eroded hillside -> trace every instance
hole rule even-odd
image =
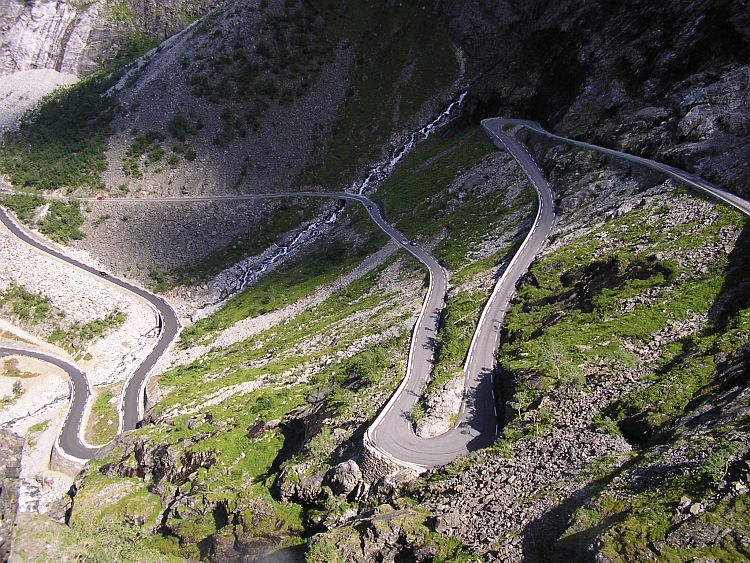
[[[739,1],[712,6],[676,1],[663,4],[588,2],[419,2],[425,10],[389,2],[241,2],[224,6],[120,75],[101,75],[60,97],[5,144],[5,169],[18,185],[106,197],[80,216],[84,247],[112,272],[145,281],[174,300],[184,318],[216,297],[211,285],[240,261],[261,262],[318,220],[322,227],[267,274],[246,285],[236,284],[190,322],[149,391],[150,413],[142,428],[120,436],[79,474],[65,527],[37,517],[38,532],[21,532],[15,545],[17,559],[261,561],[273,556],[309,561],[626,561],[748,558],[747,344],[750,332],[746,219],[645,169],[517,131],[553,183],[558,219],[548,244],[521,283],[505,323],[495,379],[501,434],[494,446],[419,478],[407,471],[381,477],[362,454],[362,435],[403,376],[410,333],[426,290],[425,272],[399,246],[386,241],[359,206],[294,197],[270,203],[129,203],[110,201],[125,194],[142,197],[348,189],[411,130],[426,123],[462,86],[463,61],[442,27],[466,53],[466,82],[470,84],[462,116],[418,146],[371,195],[389,222],[440,260],[452,280],[436,348],[433,377],[410,418],[424,435],[454,424],[466,350],[486,299],[531,224],[537,201],[521,170],[471,122],[499,111],[537,119],[559,132],[679,164],[739,193],[747,193],[747,21]],[[74,106],[93,118],[73,127],[73,146],[95,149],[33,152],[26,147],[59,133],[49,116],[64,120]],[[91,156],[55,185],[48,163],[63,154]],[[74,216],[71,205],[52,209],[62,217]]]

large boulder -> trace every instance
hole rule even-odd
[[[349,460],[339,464],[333,468],[326,474],[326,478],[334,494],[339,495],[350,494],[363,480],[362,473],[357,463],[353,460]]]

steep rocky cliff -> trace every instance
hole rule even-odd
[[[175,2],[169,0],[161,2],[135,0],[118,2],[103,0],[80,4],[73,2],[25,2],[21,0],[0,0],[0,75],[20,71],[38,69],[52,69],[62,73],[83,77],[108,64],[113,58],[149,44],[153,45],[185,27],[188,23],[206,13],[218,3],[212,0]]]
[[[750,16],[745,2],[739,0],[650,2],[646,1],[573,0],[564,2],[499,0],[449,1],[419,0],[421,4],[446,21],[456,41],[465,49],[477,78],[470,90],[475,100],[470,113],[476,118],[498,115],[532,118],[561,133],[675,164],[746,195],[750,178],[750,88]]]

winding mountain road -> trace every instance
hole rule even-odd
[[[554,223],[554,208],[551,190],[543,174],[529,154],[521,144],[488,121],[482,123],[498,147],[507,150],[517,161],[527,175],[538,195],[537,215],[521,246],[505,269],[483,309],[464,364],[464,398],[455,426],[444,434],[428,439],[417,437],[413,430],[410,411],[420,397],[432,370],[432,355],[434,347],[434,332],[439,315],[435,313],[429,295],[413,333],[406,377],[397,391],[366,432],[365,441],[368,446],[399,465],[419,470],[444,465],[459,456],[491,444],[498,432],[492,376],[502,322],[506,313],[518,279],[525,273],[536,255],[545,243]],[[430,355],[414,353],[421,349],[429,349]],[[430,271],[432,280],[433,268],[427,261],[423,261]],[[425,311],[429,312],[429,319],[425,319]]]
[[[144,402],[144,385],[149,372],[170,344],[179,331],[180,326],[177,316],[169,304],[163,299],[127,282],[111,276],[102,277],[100,271],[65,255],[35,238],[25,229],[9,218],[5,210],[0,207],[0,221],[16,238],[59,261],[83,271],[105,283],[114,285],[149,304],[157,315],[158,340],[150,353],[125,382],[121,399],[119,432],[134,429],[143,416]],[[59,449],[70,456],[79,459],[90,459],[97,450],[85,445],[79,436],[84,415],[86,402],[90,394],[88,382],[84,373],[71,364],[47,355],[55,360],[50,362],[63,369],[71,380],[73,388],[72,405],[59,436]],[[84,388],[80,381],[85,379],[86,397],[81,403],[81,391],[75,392]],[[18,355],[29,355],[25,350],[18,350]],[[6,352],[12,349],[4,348]]]
[[[503,131],[506,125],[522,126],[548,137],[629,160],[666,174],[674,179],[721,201],[750,216],[750,203],[686,172],[641,158],[551,134],[534,122],[495,118],[482,121],[482,125],[499,148],[507,150],[515,159],[529,179],[538,196],[537,214],[520,248],[505,269],[483,309],[464,364],[465,386],[463,402],[455,426],[445,434],[427,439],[417,437],[413,430],[410,413],[423,391],[432,371],[437,330],[448,287],[448,275],[432,255],[410,242],[384,219],[377,205],[364,195],[333,192],[298,192],[228,196],[141,199],[124,197],[112,200],[145,203],[264,199],[284,197],[320,197],[342,199],[361,203],[378,227],[424,265],[430,274],[428,291],[412,334],[406,374],[400,386],[366,432],[364,440],[367,447],[399,465],[421,470],[446,464],[459,456],[491,444],[498,432],[492,377],[501,327],[517,283],[546,242],[555,220],[553,196],[545,177],[525,147]],[[121,431],[134,429],[143,415],[143,389],[148,373],[179,331],[179,321],[168,303],[144,290],[114,277],[102,278],[97,270],[68,257],[37,240],[14,222],[0,208],[0,220],[14,236],[57,259],[117,286],[150,304],[157,316],[159,339],[150,354],[125,384],[121,400]],[[71,380],[71,400],[68,415],[58,437],[58,447],[66,454],[80,460],[91,458],[97,450],[83,443],[80,430],[90,390],[84,373],[71,364],[49,355],[10,348],[0,348],[0,356],[13,354],[30,356],[55,364],[67,372]]]
[[[84,444],[81,438],[82,416],[91,395],[89,383],[85,373],[71,363],[57,357],[40,352],[14,348],[0,347],[0,358],[10,356],[22,356],[42,361],[53,365],[63,370],[68,375],[70,382],[70,390],[71,400],[63,423],[58,433],[56,444],[58,450],[74,461],[84,462],[94,456],[98,448]]]

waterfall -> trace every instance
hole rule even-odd
[[[233,276],[232,272],[237,272],[234,283],[228,283],[222,291],[220,298],[223,300],[253,284],[260,276],[274,266],[295,247],[311,239],[320,229],[335,222],[340,212],[340,208],[324,219],[320,219],[310,224],[305,228],[289,243],[283,246],[269,248],[263,254],[243,260],[226,272],[227,276]],[[436,118],[431,122],[408,136],[405,142],[395,147],[388,159],[372,168],[365,179],[359,186],[355,183],[350,190],[362,195],[365,190],[375,188],[391,174],[398,162],[420,142],[427,138],[450,119],[455,109],[461,105],[466,95],[465,91]]]
[[[436,130],[443,125],[449,120],[454,109],[462,104],[466,94],[465,90],[459,95],[458,99],[453,102],[435,119],[427,125],[409,135],[405,143],[398,145],[392,152],[390,157],[385,161],[376,165],[369,173],[358,187],[356,182],[352,185],[352,190],[356,190],[358,194],[363,194],[366,190],[375,188],[390,175],[397,163],[419,143],[428,137]]]

